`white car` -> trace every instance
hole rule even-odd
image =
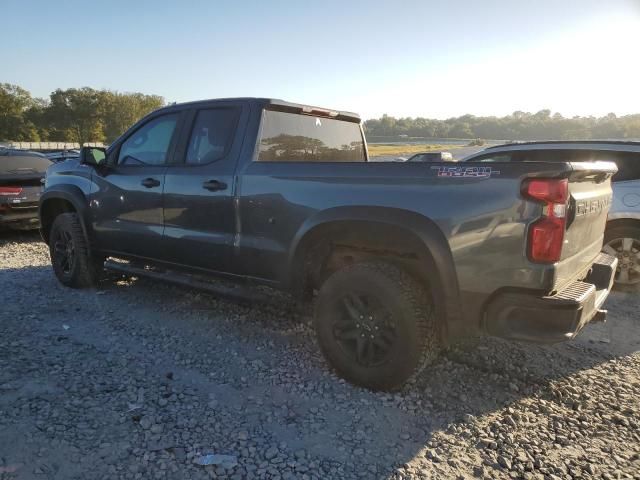
[[[617,286],[640,287],[640,141],[614,141],[598,140],[596,141],[556,141],[516,143],[493,146],[467,157],[462,161],[497,162],[534,161],[548,162],[553,161],[614,161],[618,167],[618,172],[613,179],[613,203],[610,210],[603,248],[605,252],[617,256],[619,261],[616,276]]]
[[[454,161],[451,153],[444,151],[438,151],[434,152],[425,152],[417,153],[403,161],[410,162],[437,162]]]

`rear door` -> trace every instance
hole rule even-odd
[[[164,212],[165,224],[163,244],[165,260],[186,266],[227,273],[239,273],[234,257],[234,241],[237,230],[234,203],[235,182],[234,178],[236,166],[244,135],[244,126],[248,117],[248,107],[237,103],[218,102],[214,104],[190,111],[178,149],[175,163],[168,167],[165,178],[164,197]]]
[[[98,248],[103,251],[149,258],[162,258],[162,240],[164,224],[162,199],[167,165],[173,155],[182,114],[176,111],[157,115],[151,118],[130,133],[109,153],[108,166],[104,169],[97,169],[93,178],[98,190],[92,194],[93,227]]]

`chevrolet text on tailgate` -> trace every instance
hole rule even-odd
[[[204,288],[213,288],[212,276],[276,287],[314,305],[314,322],[320,349],[337,373],[351,382],[373,389],[397,389],[436,357],[441,347],[464,336],[485,333],[519,341],[556,342],[573,338],[588,322],[605,318],[601,307],[610,290],[618,260],[600,252],[611,195],[610,179],[617,169],[613,163],[534,162],[478,164],[370,162],[358,115],[268,99],[240,98],[197,102],[165,107],[143,118],[107,149],[83,148],[79,160],[68,160],[49,167],[40,204],[41,234],[49,246],[55,275],[65,285],[78,288],[94,285],[104,267]]]

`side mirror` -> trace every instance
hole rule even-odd
[[[82,147],[80,151],[80,163],[93,166],[99,166],[105,164],[106,154],[106,149],[102,147]]]

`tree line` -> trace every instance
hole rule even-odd
[[[16,85],[0,83],[0,141],[42,141],[75,142],[82,144],[88,142],[111,142],[143,116],[165,104],[164,97],[139,93],[123,93],[107,90],[98,90],[87,87],[81,88],[57,89],[46,99],[33,97],[30,92]]]
[[[423,118],[395,118],[387,115],[364,122],[367,137],[396,137],[402,135],[413,137],[456,138],[465,139],[477,138],[503,140],[513,140],[626,139],[640,139],[640,114],[617,116],[612,113],[602,117],[576,117],[566,118],[558,113],[552,115],[550,110],[542,110],[536,113],[517,111],[505,117],[481,117],[467,114],[459,117],[442,120]]]
[[[98,90],[87,87],[79,88],[57,89],[46,99],[33,97],[30,92],[16,85],[0,82],[0,141],[48,141],[71,142],[111,142],[141,117],[165,104],[164,97],[139,93],[124,93],[107,90]],[[397,118],[385,115],[378,119],[371,119],[364,122],[364,127],[368,137],[397,137],[404,135],[412,137],[459,138],[476,138],[506,140],[579,139],[640,139],[640,114],[617,116],[612,113],[602,117],[577,117],[566,118],[558,113],[552,114],[550,110],[542,110],[536,113],[517,111],[505,117],[480,117],[469,114],[444,120],[424,118]]]

